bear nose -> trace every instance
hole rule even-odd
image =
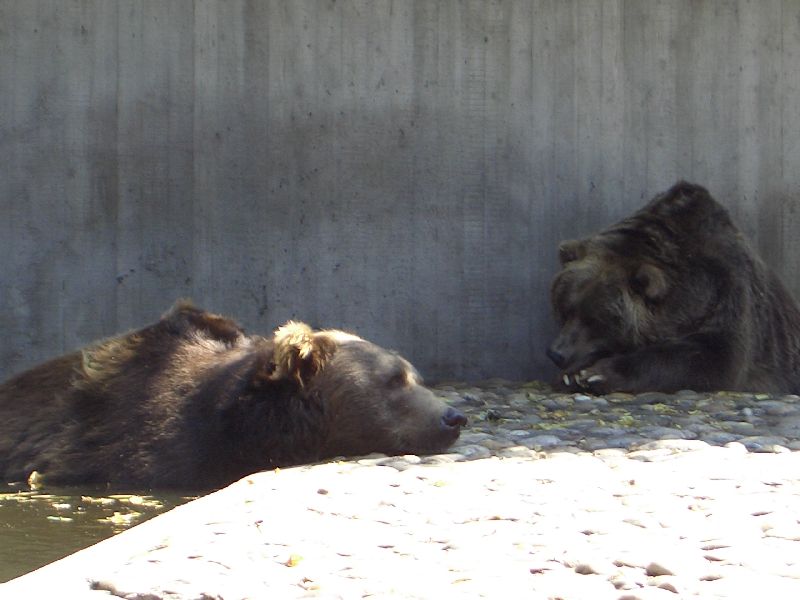
[[[467,424],[467,418],[459,411],[451,407],[447,407],[441,419],[443,425],[449,428],[458,428]]]
[[[562,354],[551,347],[546,349],[546,354],[559,368],[563,368],[566,363],[566,359]]]

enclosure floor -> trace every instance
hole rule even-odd
[[[441,385],[438,392],[469,415],[470,425],[450,453],[436,456],[372,457],[258,473],[67,558],[1,586],[0,597],[180,599],[211,598],[500,598],[627,599],[800,597],[800,398],[747,394],[658,394],[594,396],[556,394],[540,386],[494,381],[481,386]]]

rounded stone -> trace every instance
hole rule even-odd
[[[715,445],[723,445],[738,440],[741,436],[729,432],[719,431],[712,431],[701,436],[700,439],[707,443]]]
[[[518,440],[524,445],[530,448],[538,449],[551,448],[563,444],[563,441],[558,437],[553,435],[545,434],[543,435],[536,435]]]
[[[651,562],[645,567],[645,571],[648,576],[653,577],[676,575],[669,567],[665,566],[659,562]]]
[[[660,440],[682,440],[694,437],[692,433],[677,429],[668,427],[646,427],[641,430],[643,435]]]
[[[662,449],[676,451],[687,451],[704,450],[709,448],[709,444],[700,440],[670,439],[664,439],[662,440],[654,441],[644,444],[641,448],[641,450],[647,450]]]
[[[744,437],[738,440],[743,445],[751,452],[773,452],[775,447],[781,447],[785,449],[788,442],[786,438],[778,436],[752,436],[748,437]]]
[[[610,437],[607,441],[607,448],[619,448],[630,449],[639,445],[646,439],[639,435],[633,434],[625,434],[623,435]]]
[[[468,406],[485,406],[486,402],[481,398],[479,394],[473,393],[462,393],[461,397],[464,404]]]
[[[537,452],[524,446],[513,446],[499,451],[496,455],[506,458],[532,458],[537,456]]]
[[[647,392],[635,395],[635,402],[643,404],[668,404],[672,401],[672,397],[668,394],[660,392]]]
[[[777,416],[785,416],[797,414],[800,410],[800,406],[796,403],[790,404],[786,402],[777,400],[766,400],[759,403],[758,407],[764,411],[766,415]]]
[[[730,432],[739,434],[744,435],[751,435],[755,432],[755,427],[752,423],[741,421],[731,422],[727,423],[726,427]]]

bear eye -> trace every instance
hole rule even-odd
[[[399,372],[392,375],[389,379],[387,383],[388,387],[393,388],[399,388],[405,386],[407,379],[405,372]]]

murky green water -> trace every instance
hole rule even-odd
[[[100,541],[196,497],[179,494],[129,490],[111,490],[106,487],[56,488],[45,487],[33,489],[26,485],[0,483],[0,572],[0,583],[9,580]]]

